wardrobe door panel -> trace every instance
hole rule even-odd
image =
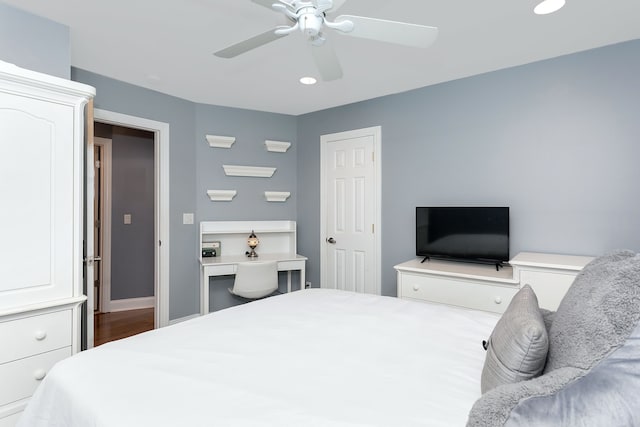
[[[74,194],[74,180],[78,179],[78,168],[74,166],[74,143],[73,126],[74,112],[72,107],[8,93],[0,93],[0,197],[3,207],[0,211],[0,270],[0,308],[34,303],[71,296],[73,283],[73,253],[75,236],[73,228],[75,211],[74,204],[78,196]]]

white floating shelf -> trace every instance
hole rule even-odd
[[[223,165],[225,175],[230,176],[258,177],[263,177],[270,178],[275,172],[277,168],[269,167],[240,166],[236,165]]]
[[[236,196],[237,192],[236,190],[207,190],[207,194],[212,201],[230,201]]]
[[[284,202],[289,198],[291,193],[289,192],[281,192],[269,191],[265,191],[265,196],[267,201],[272,202]]]
[[[229,149],[235,142],[236,138],[227,136],[210,135],[206,135],[206,138],[210,146],[214,148],[224,148]]]
[[[284,153],[290,148],[291,144],[290,142],[280,141],[267,140],[266,139],[265,144],[267,147],[267,151],[271,152],[275,152]]]

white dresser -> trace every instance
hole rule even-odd
[[[0,198],[2,205],[0,212],[0,331],[0,427],[13,426],[40,382],[56,362],[80,350],[80,306],[85,299],[82,291],[83,217],[82,198],[85,107],[96,92],[91,87],[19,68],[0,61]]]
[[[556,310],[562,299],[578,274],[586,264],[593,260],[593,257],[524,252],[517,254],[510,262],[514,270],[514,276],[522,286],[529,284],[536,294],[540,307],[546,308],[550,310]]]
[[[522,286],[529,283],[538,297],[540,307],[551,310],[556,310],[560,302],[577,274],[593,258],[589,257],[521,252],[508,263],[511,264],[497,271],[495,266],[432,259],[424,262],[419,259],[414,259],[395,266],[397,273],[397,294],[399,298],[427,301],[499,313],[504,312],[512,298]]]

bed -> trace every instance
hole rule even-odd
[[[18,423],[18,427],[65,426],[125,427],[130,426],[300,426],[311,427],[420,426],[517,427],[640,426],[640,300],[640,255],[630,251],[615,251],[591,261],[576,278],[556,312],[540,311],[534,291],[526,284],[514,297],[503,315],[433,304],[332,290],[310,289],[260,300],[102,346],[61,361],[45,377]]]
[[[19,424],[23,426],[201,426],[453,426],[465,424],[469,409],[480,396],[480,376],[485,356],[480,342],[489,335],[499,317],[494,314],[424,303],[331,290],[311,289],[263,299],[98,347],[60,362],[47,376],[34,395]]]

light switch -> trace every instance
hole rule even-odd
[[[131,214],[124,214],[124,224],[131,224],[132,218]]]
[[[194,224],[194,214],[192,213],[183,213],[183,224],[185,225],[189,225]]]

